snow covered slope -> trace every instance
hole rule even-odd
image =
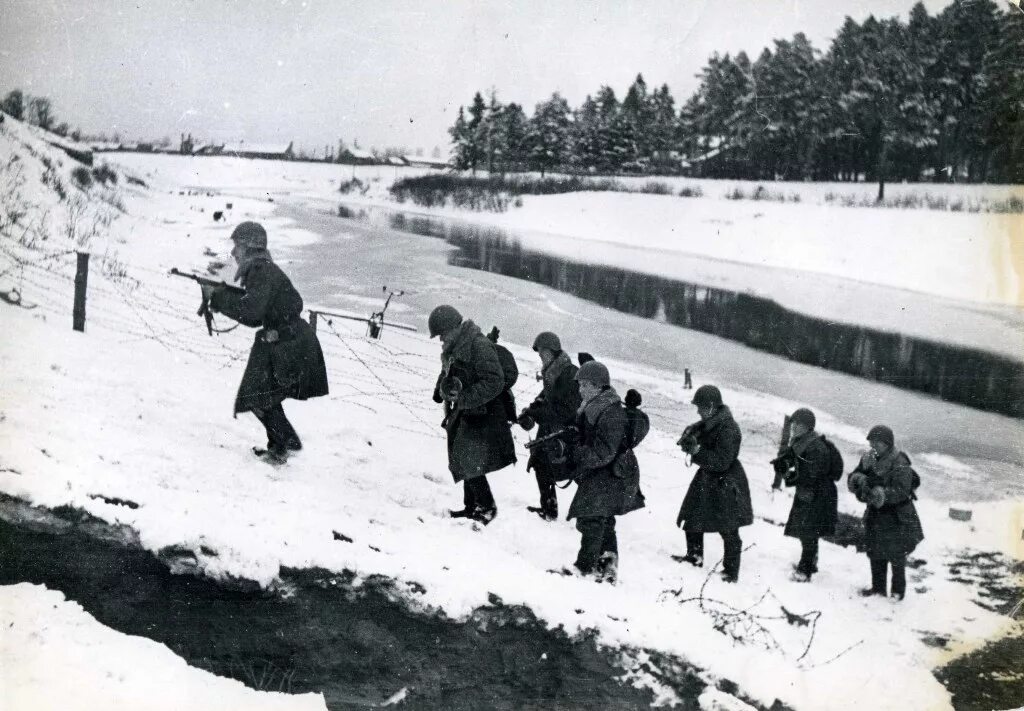
[[[296,695],[254,691],[241,683],[191,667],[163,645],[144,638],[119,634],[99,624],[77,604],[64,599],[62,594],[36,585],[22,584],[0,587],[0,668],[0,694],[5,708],[64,711],[103,709],[144,709],[158,711],[189,709],[231,709],[297,711],[327,708],[319,694]]]
[[[0,343],[3,401],[0,419],[0,491],[44,507],[70,504],[102,519],[132,526],[150,551],[177,544],[195,552],[198,572],[274,585],[282,565],[391,576],[405,586],[410,606],[462,618],[496,594],[508,604],[525,604],[547,623],[574,632],[595,628],[603,645],[660,649],[700,666],[711,679],[728,678],[766,706],[777,698],[799,709],[860,707],[948,708],[950,696],[930,672],[947,658],[1015,628],[1013,620],[975,605],[978,590],[953,580],[946,564],[972,548],[1020,556],[1021,501],[976,506],[972,526],[947,519],[944,505],[919,502],[927,539],[915,555],[925,562],[910,574],[912,592],[902,604],[855,595],[868,578],[867,560],[850,549],[823,544],[820,575],[811,586],[788,581],[799,545],[780,533],[791,499],[768,488],[779,413],[796,407],[771,395],[720,384],[745,434],[742,458],[751,478],[757,522],[742,531],[746,549],[739,586],[670,560],[684,544],[672,521],[692,473],[674,445],[678,420],[693,413],[675,373],[609,361],[616,388],[634,387],[666,402],[665,411],[651,412],[655,428],[638,453],[649,508],[620,519],[621,582],[614,587],[546,573],[573,560],[578,533],[565,521],[546,523],[524,510],[537,497],[533,478],[520,463],[491,477],[500,516],[484,530],[445,515],[462,500],[448,473],[440,414],[429,398],[438,364],[438,346],[424,335],[392,331],[384,341],[367,341],[359,324],[322,325],[332,396],[286,406],[307,446],[284,467],[273,468],[253,459],[247,449],[261,440],[253,417],[231,418],[231,404],[252,335],[244,327],[211,339],[194,313],[199,292],[186,282],[165,276],[170,266],[203,268],[213,255],[222,254],[231,226],[246,218],[265,221],[275,246],[311,236],[275,213],[267,200],[232,198],[228,224],[212,222],[210,212],[227,207],[217,194],[180,195],[167,184],[122,195],[126,210],[91,247],[105,265],[91,273],[86,333],[69,329],[74,260],[57,234],[46,244],[23,244],[4,232],[0,291],[19,288],[21,306],[0,304],[5,329],[18,336]],[[822,412],[822,429],[838,439],[850,457],[863,433]],[[31,162],[19,138],[4,129],[3,149]],[[951,638],[949,649],[934,649],[921,640],[928,632]],[[533,352],[512,345],[525,373],[535,369]],[[523,377],[516,389],[519,399],[532,397],[537,384]],[[709,536],[708,559],[720,557],[720,542]],[[60,206],[41,186],[33,200]],[[860,508],[845,494],[841,506],[851,513]]]

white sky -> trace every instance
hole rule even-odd
[[[711,53],[744,50],[753,58],[774,39],[803,31],[824,51],[847,13],[859,21],[869,14],[906,17],[914,0],[718,0],[619,0],[611,3],[556,0],[363,1],[287,0],[236,2],[228,0],[0,0],[0,93],[16,88],[53,98],[59,118],[90,132],[119,130],[125,139],[172,137],[190,131],[199,139],[287,142],[310,148],[357,139],[361,147],[396,145],[447,149],[449,127],[460,104],[468,104],[475,91],[496,87],[500,100],[520,102],[531,113],[535,104],[558,89],[574,106],[605,82],[621,97],[639,71],[650,86],[668,83],[679,105],[697,86],[694,77]],[[924,0],[930,12],[939,12],[947,0]]]

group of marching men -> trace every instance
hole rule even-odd
[[[541,391],[529,406],[517,413],[510,389],[518,373],[514,359],[497,341],[496,329],[488,336],[451,306],[442,304],[428,318],[429,336],[441,338],[441,370],[432,397],[443,406],[450,473],[464,488],[463,508],[449,514],[488,525],[498,512],[486,475],[517,461],[510,426],[537,430],[526,469],[534,471],[539,491],[539,506],[529,508],[547,522],[558,518],[557,483],[574,482],[577,488],[567,514],[582,536],[574,566],[558,572],[614,583],[618,560],[616,518],[645,506],[634,449],[648,433],[649,422],[638,393],[631,389],[623,400],[612,386],[608,367],[583,353],[575,366],[555,333],[541,332],[532,344],[541,364]],[[243,222],[232,232],[233,252],[242,293],[203,285],[211,309],[258,330],[235,403],[235,412],[252,412],[266,428],[267,446],[253,449],[255,454],[271,464],[281,464],[303,444],[282,409],[283,399],[306,399],[327,394],[326,366],[315,333],[301,317],[303,299],[267,251],[267,233],[257,222]],[[685,532],[686,554],[674,558],[699,568],[704,565],[704,533],[718,533],[723,539],[722,580],[737,582],[743,548],[739,529],[754,522],[748,481],[739,457],[742,433],[717,387],[703,384],[692,396],[700,420],[685,429],[677,444],[697,469],[683,500],[676,523]],[[867,435],[869,449],[847,478],[848,488],[865,505],[865,549],[871,564],[871,586],[860,593],[903,599],[906,591],[905,561],[924,536],[913,501],[919,480],[907,456],[896,448],[892,429],[878,424]],[[801,540],[802,552],[793,579],[808,583],[817,571],[819,538],[835,534],[838,496],[836,483],[843,475],[843,461],[833,444],[815,431],[815,414],[803,407],[791,414],[791,433],[775,460],[776,482],[796,488],[784,534]]]

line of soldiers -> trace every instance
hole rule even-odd
[[[542,363],[540,395],[517,415],[510,390],[514,359],[473,323],[448,304],[433,309],[428,320],[430,338],[440,337],[442,366],[433,399],[444,405],[449,467],[455,481],[464,483],[463,507],[450,515],[489,524],[498,512],[486,475],[517,461],[510,426],[540,427],[527,466],[535,472],[540,501],[530,509],[549,522],[558,517],[557,481],[573,481],[578,485],[566,519],[575,519],[582,540],[573,568],[560,571],[614,583],[617,574],[618,550],[615,518],[645,506],[634,449],[648,433],[649,422],[635,390],[622,399],[611,385],[608,367],[581,352],[579,368],[571,362],[556,333],[541,332],[532,344]],[[211,309],[258,330],[235,401],[235,413],[252,412],[264,426],[268,445],[253,452],[272,464],[281,464],[303,444],[281,407],[285,399],[303,400],[328,394],[326,367],[315,333],[301,316],[303,299],[267,251],[267,234],[260,224],[244,221],[230,236],[243,294],[203,284],[203,294]],[[677,444],[698,470],[686,492],[676,522],[685,532],[686,554],[676,560],[703,567],[705,533],[719,533],[724,546],[722,579],[737,582],[743,549],[739,529],[754,522],[749,486],[739,455],[743,435],[717,387],[703,384],[691,398],[701,420],[687,427]],[[897,450],[892,429],[880,424],[868,433],[869,450],[847,478],[848,488],[865,505],[865,548],[871,564],[871,585],[862,595],[887,595],[887,572],[892,569],[892,597],[904,599],[906,557],[924,537],[913,501],[920,482],[907,455]],[[802,552],[793,578],[807,583],[818,570],[818,540],[835,532],[838,496],[835,483],[842,475],[843,463],[834,446],[815,431],[815,413],[802,407],[791,415],[791,434],[772,466],[796,493],[784,535],[800,539]]]

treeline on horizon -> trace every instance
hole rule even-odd
[[[1004,11],[991,0],[957,0],[933,17],[919,1],[910,12],[909,20],[868,18],[860,25],[848,16],[824,54],[800,32],[790,40],[776,40],[752,62],[745,52],[712,56],[699,75],[700,87],[678,109],[667,85],[651,90],[639,74],[621,101],[606,84],[574,110],[558,92],[536,106],[530,118],[517,103],[502,104],[493,90],[487,102],[479,91],[450,128],[455,168],[503,173],[527,170],[602,173],[678,173],[684,170],[700,177],[760,180],[876,181],[881,201],[886,180],[922,180],[1024,183],[1024,12],[1010,6]]]

